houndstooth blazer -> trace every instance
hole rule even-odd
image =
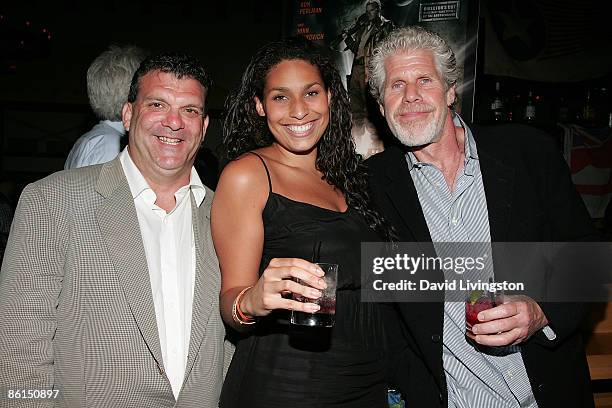
[[[105,407],[217,407],[223,376],[232,352],[231,344],[224,342],[225,331],[219,311],[220,272],[210,233],[209,215],[213,192],[207,189],[204,202],[198,208],[192,196],[193,227],[196,247],[196,272],[191,336],[184,382],[176,402],[164,369],[146,259],[133,199],[120,162],[116,159],[106,164],[59,172],[26,187],[19,201],[0,275],[0,407],[18,406]],[[56,399],[8,399],[10,390],[42,390],[55,389],[59,391]]]

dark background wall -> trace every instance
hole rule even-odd
[[[11,1],[0,6],[0,192],[15,196],[24,184],[60,169],[74,140],[97,122],[89,108],[86,91],[86,72],[90,63],[111,44],[123,45],[133,44],[153,52],[163,50],[184,50],[198,56],[212,75],[214,83],[209,102],[213,118],[205,143],[214,153],[219,147],[221,134],[220,115],[226,95],[237,83],[253,52],[266,42],[282,37],[283,0],[172,1],[168,0],[107,1],[101,2],[71,1],[33,1],[24,2]]]
[[[74,141],[97,121],[89,109],[86,92],[86,71],[91,61],[111,44],[134,44],[153,52],[166,49],[185,50],[198,56],[211,73],[215,83],[209,99],[212,119],[204,146],[218,155],[221,141],[221,114],[225,96],[237,83],[253,52],[262,45],[282,36],[284,8],[291,0],[113,0],[90,2],[72,0],[46,1],[37,0],[23,1],[9,0],[0,4],[0,191],[15,199],[23,185],[62,168],[66,156]],[[576,119],[583,110],[586,95],[601,99],[600,121],[607,121],[612,83],[610,72],[612,33],[607,24],[611,2],[595,0],[481,0],[481,23],[476,84],[475,119],[481,121],[489,120],[489,109],[495,82],[501,81],[508,110],[515,110],[518,118],[524,107],[528,90],[538,97],[540,119],[553,126],[558,119],[558,112],[563,103],[569,104],[570,120]],[[573,82],[535,82],[546,78],[532,79],[495,70],[495,64],[503,54],[515,58],[501,66],[519,72],[525,61],[507,51],[512,48],[524,50],[539,44],[544,50],[553,48],[564,56],[561,64],[551,60],[555,70]],[[596,68],[590,79],[569,74],[581,67]],[[382,5],[391,4],[397,0],[385,0]]]
[[[88,104],[84,86],[86,69],[93,59],[110,44],[134,44],[150,50],[179,49],[188,51],[198,56],[213,74],[217,88],[211,101],[214,107],[221,107],[223,95],[239,76],[254,49],[268,41],[281,36],[282,0],[257,1],[253,0],[201,1],[186,0],[179,2],[165,0],[129,1],[112,0],[101,2],[67,1],[34,1],[0,7],[3,17],[0,21],[2,33],[3,74],[0,78],[1,100],[77,103]],[[50,41],[44,33],[44,29],[52,34]],[[18,45],[20,41],[26,41],[22,46]]]

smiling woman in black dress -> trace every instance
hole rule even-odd
[[[224,138],[231,160],[221,175],[212,209],[212,232],[222,271],[221,310],[225,322],[242,333],[222,391],[220,407],[355,407],[381,408],[386,406],[386,388],[383,350],[384,334],[377,304],[360,303],[360,243],[388,238],[388,232],[377,213],[369,208],[365,174],[351,138],[350,107],[338,74],[331,62],[306,40],[290,39],[266,45],[254,56],[244,74],[240,88],[228,99]],[[339,264],[336,316],[336,325],[331,329],[294,326],[287,323],[289,310],[316,311],[316,304],[295,302],[283,294],[293,292],[312,298],[319,297],[312,287],[321,288],[321,271],[309,261],[320,242],[319,261]],[[300,285],[290,278],[300,278],[311,286]]]

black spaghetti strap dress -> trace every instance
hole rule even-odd
[[[289,311],[277,311],[258,321],[255,329],[239,339],[223,388],[220,403],[220,408],[319,408],[328,407],[359,408],[380,408],[387,407],[383,344],[384,331],[377,304],[360,302],[360,242],[379,241],[378,235],[369,228],[360,214],[350,208],[343,213],[292,200],[273,192],[269,173],[267,168],[270,191],[263,213],[264,243],[260,274],[272,258],[291,257],[311,259],[314,245],[320,241],[319,262],[339,263],[335,327],[331,328],[303,327],[289,324]],[[260,157],[265,168],[265,161]]]

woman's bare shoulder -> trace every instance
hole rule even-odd
[[[246,153],[229,162],[224,168],[220,177],[217,189],[216,195],[221,194],[229,193],[238,199],[249,197],[254,195],[267,197],[269,188],[268,177],[261,159],[254,154]],[[260,194],[265,191],[265,194]]]

